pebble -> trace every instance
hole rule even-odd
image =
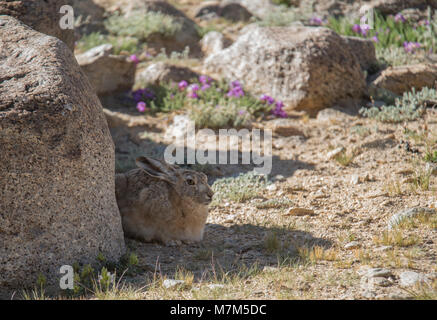
[[[370,268],[366,267],[368,268],[360,268],[358,271],[358,273],[364,277],[369,278],[384,277],[388,277],[392,276],[392,272],[388,269],[382,268]]]
[[[406,287],[408,287],[416,285],[416,284],[425,282],[428,280],[426,276],[422,274],[416,272],[410,271],[406,271],[402,273],[401,272],[399,281],[401,286]]]
[[[233,223],[235,219],[236,216],[234,215],[231,215],[227,216],[223,222],[226,223]]]
[[[352,175],[351,178],[350,183],[354,185],[358,185],[360,182],[360,177],[357,175]]]
[[[392,283],[392,282],[383,277],[374,277],[373,280],[373,284],[379,286],[386,287],[391,285]]]
[[[387,251],[393,248],[392,246],[382,246],[374,249],[376,250],[374,251],[384,252],[382,251]]]
[[[314,211],[310,209],[300,208],[292,208],[288,210],[288,212],[284,215],[289,216],[302,216],[315,215],[315,213]]]
[[[277,186],[275,184],[270,184],[272,185],[269,185],[265,188],[269,191],[275,191],[277,190]]]
[[[264,272],[279,272],[280,270],[279,268],[270,266],[264,266],[263,271]]]
[[[163,287],[168,289],[179,285],[183,285],[185,282],[182,280],[167,279],[163,281]]]
[[[360,248],[361,246],[361,244],[357,241],[353,241],[348,243],[344,246],[344,248],[349,250],[354,249]]]
[[[206,286],[208,287],[208,288],[212,290],[217,289],[221,289],[225,287],[224,285],[220,284],[210,284]]]
[[[437,164],[432,163],[428,162],[425,165],[425,172],[429,173],[431,175],[437,175]]]
[[[338,155],[342,152],[346,150],[345,149],[344,147],[339,147],[327,153],[327,155],[326,155],[328,160],[332,159]]]

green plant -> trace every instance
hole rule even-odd
[[[237,128],[250,126],[252,119],[271,111],[271,106],[263,102],[247,93],[241,96],[236,97],[228,93],[232,90],[232,85],[225,81],[201,83],[196,79],[191,79],[191,87],[196,87],[195,96],[189,96],[191,88],[183,89],[179,88],[177,84],[173,83],[167,83],[153,86],[133,92],[133,97],[137,102],[142,101],[146,102],[151,112],[169,112],[183,108],[188,111],[191,118],[195,123],[197,128],[220,128],[233,127]]]
[[[376,46],[376,56],[378,60],[381,65],[396,66],[421,63],[425,61],[425,57],[422,53],[411,54],[407,53],[403,47],[399,47],[392,45],[387,47],[381,46]]]
[[[108,35],[104,35],[98,32],[94,32],[84,36],[78,41],[77,45],[77,49],[79,52],[83,52],[103,44],[110,44],[113,46],[113,50],[114,54],[119,54],[123,52],[134,53],[138,51],[139,43],[136,38],[128,37],[120,37]]]
[[[437,94],[436,90],[427,88],[426,87],[418,92],[414,89],[410,92],[406,92],[402,97],[395,100],[395,105],[383,106],[380,108],[375,107],[367,108],[361,108],[359,112],[363,116],[375,119],[382,122],[396,123],[415,120],[419,118],[424,114],[426,101],[437,99]]]
[[[130,253],[128,261],[128,265],[131,266],[137,266],[139,262],[138,256],[134,253]]]
[[[215,194],[212,204],[216,206],[222,204],[226,201],[245,202],[256,197],[260,195],[267,185],[266,177],[257,175],[253,172],[242,174],[234,178],[224,178],[216,180],[212,186],[212,188]]]
[[[298,21],[303,18],[298,13],[291,9],[282,9],[280,10],[272,10],[274,11],[268,13],[263,19],[257,22],[261,27],[283,26],[287,26],[293,23],[294,22]]]
[[[437,150],[427,150],[424,157],[424,161],[427,162],[437,163]]]
[[[391,16],[384,16],[375,10],[373,28],[365,32],[361,32],[352,26],[360,24],[359,18],[352,20],[347,17],[336,18],[332,17],[328,20],[327,26],[338,33],[343,35],[364,37],[374,39],[375,46],[377,50],[381,48],[404,47],[405,43],[420,43],[422,49],[435,49],[436,23],[436,14],[432,20],[430,11],[428,19],[429,23],[427,26],[423,21],[419,23],[411,21],[396,21],[395,17]],[[412,52],[409,56],[413,56]]]
[[[146,12],[139,11],[131,13],[129,17],[118,15],[114,15],[105,20],[105,28],[112,34],[120,36],[137,38],[141,42],[147,41],[149,36],[156,33],[167,37],[172,36],[182,29],[182,24],[178,21],[176,21],[174,17],[157,12]]]
[[[296,1],[294,0],[273,0],[272,2],[277,5],[282,5],[288,7],[294,6],[296,5]]]
[[[355,156],[353,153],[348,153],[345,151],[342,152],[335,156],[335,160],[341,165],[346,167],[352,163]]]

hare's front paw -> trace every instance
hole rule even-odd
[[[166,240],[168,241],[164,241],[164,245],[166,246],[173,247],[179,246],[183,243],[179,240]]]

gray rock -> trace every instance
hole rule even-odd
[[[114,147],[101,105],[90,84],[78,65],[71,51],[62,41],[35,31],[12,17],[0,16],[0,116],[0,244],[0,292],[33,287],[39,273],[46,275],[48,287],[59,291],[60,266],[77,263],[94,264],[100,252],[109,261],[117,261],[125,250],[121,220],[115,197],[114,182]]]
[[[428,162],[425,165],[425,171],[431,175],[437,175],[437,164]]]
[[[195,17],[202,19],[209,19],[221,17],[229,20],[234,22],[243,21],[248,21],[253,15],[245,7],[240,4],[235,2],[226,1],[220,2],[212,1],[208,1],[201,4],[199,8],[196,10]]]
[[[353,241],[348,243],[344,246],[344,248],[349,250],[356,249],[361,247],[361,244],[357,241]]]
[[[344,151],[345,151],[345,148],[343,147],[339,147],[327,153],[326,158],[329,160],[334,158],[338,155]]]
[[[422,214],[428,215],[432,215],[437,213],[436,209],[427,208],[423,207],[413,207],[415,208],[411,208],[403,210],[397,213],[390,218],[388,222],[388,229],[392,229],[398,225],[401,222],[406,219],[414,218],[414,217],[419,215]]]
[[[130,90],[134,84],[136,67],[134,63],[129,61],[128,57],[112,55],[112,46],[108,44],[105,44],[100,46],[93,48],[82,54],[76,56],[77,61],[88,78],[98,95],[105,95]]]
[[[162,62],[158,62],[150,65],[145,69],[138,73],[137,73],[135,81],[136,83],[140,83],[144,85],[149,85],[151,84],[156,85],[164,83],[171,82],[177,83],[183,80],[190,82],[190,80],[199,78],[199,74],[187,67],[184,67],[172,65]]]
[[[225,286],[221,284],[211,284],[207,285],[208,288],[212,290],[219,289],[223,289]]]
[[[204,36],[200,42],[201,46],[201,49],[204,55],[207,56],[212,54],[217,53],[224,49],[230,45],[230,40],[226,39],[222,33],[215,31],[211,31],[204,35]]]
[[[276,9],[276,5],[275,7],[270,0],[221,0],[224,5],[235,3],[239,4],[245,8],[252,14],[260,18],[266,17],[268,15],[274,10]]]
[[[384,251],[387,251],[393,248],[392,246],[382,246],[374,249],[376,250],[374,251],[382,251],[380,252]]]
[[[389,269],[381,268],[369,268],[367,269],[362,269],[359,273],[364,277],[370,278],[383,277],[387,278],[393,275],[391,271]]]
[[[401,286],[406,287],[414,286],[414,285],[422,283],[427,282],[427,277],[424,275],[416,272],[410,271],[406,271],[401,273],[399,277],[399,281]]]
[[[186,284],[185,283],[185,281],[181,280],[167,279],[163,281],[163,287],[167,289],[182,285]]]
[[[303,110],[311,114],[316,114],[319,110],[332,106],[334,103],[360,97],[364,94],[365,86],[364,74],[355,55],[351,53],[341,37],[331,30],[326,28],[302,27],[253,27],[243,34],[228,48],[207,57],[204,64],[206,68],[212,72],[221,73],[226,79],[240,79],[248,90],[257,95],[268,94],[284,102],[286,111],[295,110]]]
[[[368,70],[372,67],[376,65],[378,61],[377,61],[374,43],[371,39],[365,39],[358,37],[342,36],[342,38],[348,46],[350,50],[357,58],[363,70]]]

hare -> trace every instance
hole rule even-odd
[[[140,157],[135,160],[138,168],[123,174],[117,174],[115,180],[116,197],[122,220],[123,229],[127,237],[145,241],[158,241],[168,244],[183,241],[188,243],[202,241],[205,225],[208,214],[208,205],[211,201],[214,194],[208,184],[206,174],[170,165],[162,161],[146,157]]]

